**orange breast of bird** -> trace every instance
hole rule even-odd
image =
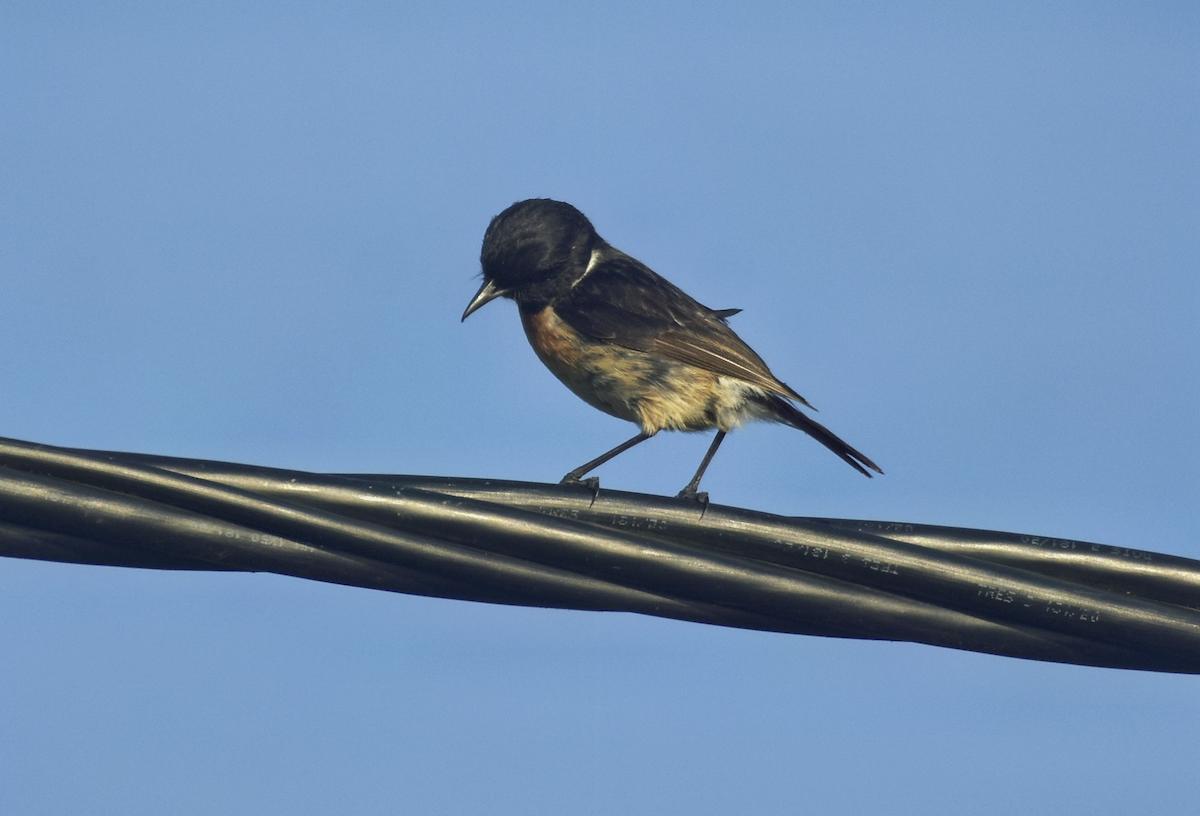
[[[588,404],[613,416],[636,423],[648,434],[661,430],[703,430],[727,423],[717,421],[718,403],[723,401],[726,379],[704,369],[648,353],[585,337],[564,322],[551,306],[532,312],[521,309],[522,324],[529,341],[539,358],[556,377]]]

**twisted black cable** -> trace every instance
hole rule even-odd
[[[1200,561],[1095,544],[926,525],[773,516],[757,512],[605,490],[595,497],[586,488],[478,480],[384,475],[323,475],[198,460],[66,449],[0,439],[0,555],[150,568],[267,571],[311,579],[436,597],[558,608],[628,611],[713,624],[791,633],[909,641],[1039,660],[1200,674]]]

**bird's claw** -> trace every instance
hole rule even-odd
[[[561,485],[579,485],[585,487],[592,492],[592,503],[594,503],[598,497],[600,490],[600,481],[598,477],[590,477],[586,479],[581,479],[573,474],[569,473],[560,482]]]
[[[709,506],[709,493],[697,491],[696,487],[689,485],[682,490],[677,494],[677,498],[681,499],[694,501],[702,505],[702,516]]]

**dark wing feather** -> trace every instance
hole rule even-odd
[[[677,287],[631,257],[609,249],[610,254],[553,304],[556,313],[578,331],[587,336],[632,349],[656,354],[726,376],[733,377],[808,405],[802,397],[774,376],[760,357],[726,325],[725,318],[740,310],[713,310],[700,304]]]

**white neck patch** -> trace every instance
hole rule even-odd
[[[594,249],[591,254],[589,262],[582,275],[577,280],[572,283],[571,288],[573,288],[587,276],[592,271],[599,261],[601,259],[602,253],[599,249]]]

